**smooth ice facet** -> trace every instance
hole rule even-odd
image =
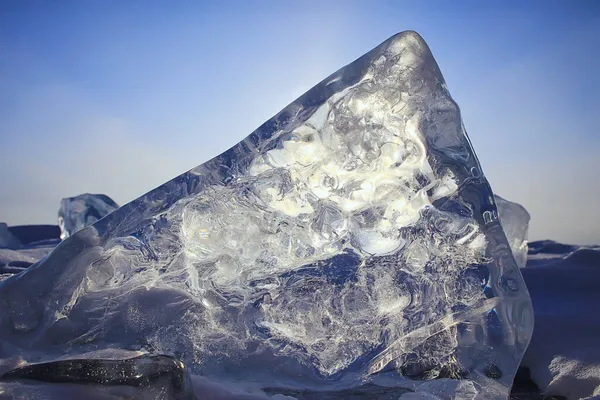
[[[527,262],[528,244],[527,239],[530,217],[528,211],[520,204],[506,200],[495,194],[495,200],[498,211],[500,221],[506,236],[516,262],[519,268],[525,267]]]
[[[58,213],[58,224],[61,230],[60,238],[65,239],[80,230],[102,218],[115,210],[119,206],[109,197],[102,194],[90,194],[86,193],[78,196],[62,199]]]
[[[488,399],[506,397],[534,326],[529,295],[499,222],[493,194],[466,135],[458,109],[426,44],[415,32],[397,34],[362,57],[328,77],[228,151],[161,186],[63,241],[50,256],[23,274],[0,283],[0,338],[6,345],[2,357],[21,356],[39,362],[105,348],[176,355],[196,372],[212,380],[250,382],[272,393],[339,392],[340,399],[355,390],[399,387],[475,395]],[[422,382],[443,377],[439,385]]]

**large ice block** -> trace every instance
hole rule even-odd
[[[63,241],[45,260],[0,285],[0,334],[4,359],[18,356],[39,362],[78,357],[97,349],[176,355],[196,373],[217,381],[251,382],[271,393],[339,393],[340,399],[376,386],[376,392],[405,393],[406,389],[430,392],[450,391],[445,397],[506,399],[516,370],[534,329],[531,300],[501,227],[492,192],[463,127],[458,106],[450,96],[439,68],[421,36],[409,31],[398,34],[315,86],[231,149],[128,204]]]
[[[64,198],[61,201],[58,213],[58,224],[61,230],[60,238],[65,239],[80,230],[102,218],[115,210],[119,206],[109,197],[102,194],[92,194],[86,193],[74,197]]]

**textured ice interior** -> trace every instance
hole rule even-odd
[[[102,218],[115,210],[119,206],[109,197],[102,194],[90,194],[86,193],[74,197],[64,198],[61,201],[58,213],[58,224],[61,230],[60,238],[65,239],[80,230]]]
[[[501,224],[505,233],[509,244],[516,262],[519,268],[525,267],[527,262],[528,245],[527,241],[530,215],[526,209],[520,204],[506,200],[495,194],[495,199]]]
[[[531,301],[500,224],[493,196],[462,125],[459,109],[451,98],[436,63],[424,41],[415,32],[403,32],[324,80],[227,152],[169,182],[66,239],[47,258],[24,273],[0,284],[0,339],[7,344],[1,356],[43,359],[67,357],[102,348],[176,355],[199,374],[221,381],[246,381],[273,389],[343,390],[369,384],[392,386],[438,378],[465,381],[458,386],[484,398],[505,398],[533,328]]]

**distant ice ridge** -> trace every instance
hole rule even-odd
[[[530,217],[530,215],[524,207],[517,203],[509,201],[495,194],[495,199],[500,221],[510,246],[517,265],[521,268],[525,267],[527,262],[527,256],[528,250],[527,239]]]
[[[132,352],[175,355],[196,372],[215,382],[252,382],[271,395],[329,392],[341,397],[367,389],[404,394],[403,386],[453,398],[505,399],[533,330],[533,316],[530,298],[498,219],[493,194],[463,128],[458,107],[450,97],[438,67],[423,39],[412,31],[395,36],[311,89],[233,148],[117,210],[64,240],[49,256],[17,278],[0,283],[0,338],[6,345],[5,358],[45,361],[78,357],[100,349],[110,350],[114,358]]]
[[[86,194],[62,199],[58,213],[58,224],[61,230],[60,238],[64,239],[72,235],[76,232],[95,222],[117,209],[118,205],[109,197],[103,194]]]

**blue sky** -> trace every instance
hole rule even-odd
[[[412,28],[421,34],[428,43],[463,114],[465,125],[494,192],[525,205],[532,215],[530,238],[546,238],[575,243],[600,243],[599,181],[600,163],[600,3],[593,1],[369,1],[266,1],[246,2],[240,1],[182,2],[102,1],[78,2],[0,1],[0,220],[10,224],[55,223],[60,198],[85,192],[106,193],[121,205],[229,148],[309,88],[397,32]]]

